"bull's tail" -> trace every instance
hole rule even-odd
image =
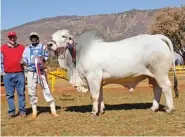
[[[172,57],[173,66],[174,76],[174,88],[175,94],[178,99],[179,96],[179,92],[177,86],[178,88],[178,82],[176,74],[175,60],[174,57],[174,50],[173,45],[170,39],[167,37],[163,35],[158,34],[155,36],[157,36],[163,41],[167,44],[170,49]]]

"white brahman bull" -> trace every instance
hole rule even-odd
[[[140,35],[122,40],[121,41],[105,42],[103,35],[99,31],[93,30],[86,31],[79,35],[77,39],[75,40],[68,30],[59,30],[52,35],[52,41],[48,42],[48,47],[56,52],[59,58],[59,62],[62,67],[68,70],[69,75],[71,83],[88,87],[92,97],[93,104],[92,113],[98,115],[101,111],[103,114],[105,106],[104,107],[103,98],[102,87],[107,84],[114,83],[123,84],[126,88],[127,86],[132,93],[137,84],[147,78],[149,79],[149,84],[153,86],[154,96],[153,104],[151,108],[154,111],[158,110],[162,91],[166,98],[166,102],[167,112],[171,112],[174,108],[172,93],[172,85],[168,77],[168,73],[173,63],[174,75],[174,87],[175,91],[177,97],[178,95],[177,82],[175,68],[174,59],[174,52],[172,43],[169,38],[163,35]],[[77,42],[76,49],[76,63],[72,62],[72,57],[70,51],[69,45]]]

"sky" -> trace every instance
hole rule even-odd
[[[7,29],[27,23],[33,21],[38,20],[43,18],[60,16],[71,15],[77,15],[82,16],[91,15],[102,14],[117,13],[127,11],[133,9],[153,9],[167,7],[167,6],[174,7],[180,7],[182,4],[185,5],[185,0],[1,0],[1,28],[2,30]]]

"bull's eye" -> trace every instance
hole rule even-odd
[[[56,41],[55,40],[51,40],[52,43],[55,44],[56,44]]]
[[[62,38],[67,38],[64,36],[62,36]]]

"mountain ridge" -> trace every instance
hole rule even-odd
[[[149,29],[151,24],[154,23],[155,19],[155,14],[162,9],[141,10],[133,9],[131,10],[118,13],[106,14],[101,14],[85,16],[79,16],[75,15],[71,16],[60,16],[45,18],[30,22],[5,30],[1,30],[2,36],[2,41],[6,43],[7,37],[7,32],[10,31],[16,31],[18,35],[18,42],[19,42],[25,45],[29,44],[29,34],[32,32],[37,32],[40,36],[41,41],[44,43],[51,39],[51,34],[60,29],[68,29],[70,30],[76,35],[80,34],[83,31],[87,29],[96,29],[102,32],[105,36],[108,41],[117,40],[134,36],[140,34],[149,33]]]

